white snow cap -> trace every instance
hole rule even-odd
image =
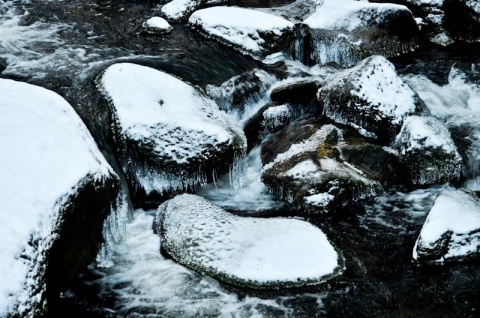
[[[325,0],[320,3],[315,13],[304,21],[310,28],[330,30],[343,30],[352,31],[361,26],[366,25],[366,21],[362,19],[362,15],[360,11],[373,9],[380,13],[387,12],[391,10],[408,10],[405,6],[401,5],[380,3],[370,3],[367,1],[345,0]]]
[[[204,96],[192,86],[171,75],[148,67],[127,63],[120,63],[111,66],[106,70],[100,81],[100,88],[111,101],[123,133],[133,140],[149,139],[155,142],[155,147],[158,152],[169,156],[179,163],[183,163],[192,157],[201,158],[205,151],[205,145],[216,145],[220,143],[232,142],[232,133],[226,129],[234,129],[238,136],[244,137],[243,132],[226,113],[220,111],[214,101]]]
[[[167,32],[169,32],[172,28],[168,22],[164,19],[160,17],[153,17],[149,19],[143,24],[143,27],[149,30],[157,30]]]
[[[328,276],[338,274],[339,270],[340,257],[321,230],[306,222],[294,219],[273,219],[251,218],[234,216],[200,197],[185,194],[168,201],[159,208],[159,215],[163,220],[163,245],[173,258],[183,264],[219,277],[226,277],[230,282],[253,287],[271,287],[304,285],[320,283]]]
[[[445,259],[466,256],[470,254],[478,253],[480,246],[480,239],[478,232],[480,229],[480,201],[471,194],[461,190],[456,190],[451,189],[442,191],[435,201],[433,206],[423,226],[413,252],[413,258],[418,260],[418,247],[430,249],[434,247],[439,240],[450,232],[451,236],[447,243],[447,249],[445,255],[435,261],[441,263]]]
[[[200,25],[204,31],[211,35],[216,36],[225,40],[242,48],[246,51],[256,54],[261,53],[262,49],[261,46],[265,42],[262,38],[259,33],[272,33],[279,36],[287,29],[294,29],[294,24],[282,18],[266,13],[249,9],[234,7],[212,7],[194,12],[189,19],[189,23],[193,25]]]
[[[75,189],[86,176],[90,175],[100,179],[110,176],[114,173],[103,157],[86,127],[70,105],[58,94],[40,87],[5,79],[0,79],[0,168],[0,192],[2,196],[0,204],[0,316],[4,317],[17,303],[21,315],[23,310],[27,310],[40,300],[40,296],[30,299],[29,294],[34,288],[45,289],[40,286],[33,286],[36,282],[31,275],[32,267],[42,261],[45,257],[43,248],[49,248],[49,243],[53,238],[52,231],[56,229],[57,215],[63,199],[74,193]],[[33,239],[40,239],[40,245],[36,248],[27,244]]]

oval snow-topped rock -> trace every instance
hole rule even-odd
[[[144,191],[148,194],[155,192],[159,194],[185,189],[205,182],[205,172],[210,176],[213,170],[219,172],[226,171],[237,155],[243,154],[247,142],[240,127],[210,99],[197,89],[173,76],[151,68],[127,63],[111,65],[99,79],[98,86],[109,102],[113,120],[113,127],[117,151],[122,167],[133,187]]]
[[[270,54],[281,51],[291,52],[295,38],[294,33],[294,26],[291,22],[279,17],[263,12],[235,7],[212,7],[194,12],[189,19],[189,24],[207,36],[218,40],[256,58],[262,59]]]
[[[184,194],[162,204],[159,208],[157,217],[160,221],[157,227],[162,239],[162,249],[180,263],[184,265],[232,284],[254,288],[271,288],[288,287],[317,284],[339,274],[342,269],[343,259],[335,250],[321,230],[306,222],[293,219],[270,219],[241,217],[232,215],[202,198],[197,196]]]
[[[118,192],[118,182],[116,176],[103,157],[86,127],[70,105],[60,96],[43,88],[10,80],[0,79],[0,194],[0,317],[7,316],[38,317],[43,314],[50,296],[57,296],[59,291],[94,259],[100,245],[103,221]]]

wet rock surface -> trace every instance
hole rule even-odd
[[[292,139],[287,132],[278,134],[285,137],[262,145],[262,153],[277,153],[273,160],[265,165],[262,172],[262,180],[272,192],[284,199],[293,202],[307,212],[315,214],[325,212],[332,213],[343,206],[347,206],[355,202],[381,193],[381,186],[374,181],[369,179],[357,168],[345,162],[342,156],[341,147],[336,147],[342,139],[342,131],[333,125],[322,125],[317,122],[311,121],[303,131],[308,132],[303,139],[299,138],[297,142],[289,143]],[[277,143],[282,144],[287,150],[282,152],[271,146]],[[273,140],[279,136],[272,136]],[[289,128],[285,131],[293,131]],[[293,130],[297,135],[297,131]]]

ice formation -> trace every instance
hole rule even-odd
[[[366,57],[373,54],[381,54],[387,56],[395,56],[415,49],[414,39],[418,30],[416,23],[410,11],[405,6],[387,3],[370,3],[366,1],[342,0],[325,0],[320,2],[315,13],[306,19],[303,24],[308,27],[311,39],[312,52],[315,62],[322,64],[333,62],[345,67],[349,67]],[[402,23],[403,28],[399,29],[394,26]]]

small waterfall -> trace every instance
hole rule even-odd
[[[247,164],[246,155],[242,154],[235,157],[233,162],[229,170],[229,177],[230,185],[232,189],[237,190],[244,188],[246,184]]]
[[[115,202],[111,207],[111,213],[104,222],[103,231],[104,242],[96,258],[97,267],[105,268],[113,266],[114,264],[112,260],[114,248],[114,245],[120,243],[126,236],[126,227],[127,223],[133,214],[132,206],[129,200],[128,193],[128,189],[122,188],[119,193]]]
[[[307,47],[306,47],[309,42],[308,41],[308,32],[306,28],[301,26],[295,29],[296,37],[294,51],[294,59],[305,65],[309,65],[310,61],[309,56],[309,51]]]
[[[215,100],[219,108],[232,115],[242,122],[250,117],[269,101],[269,97],[267,92],[273,84],[277,82],[276,78],[263,70],[255,69],[255,70],[233,77],[219,86],[207,85],[206,90],[208,95]]]

